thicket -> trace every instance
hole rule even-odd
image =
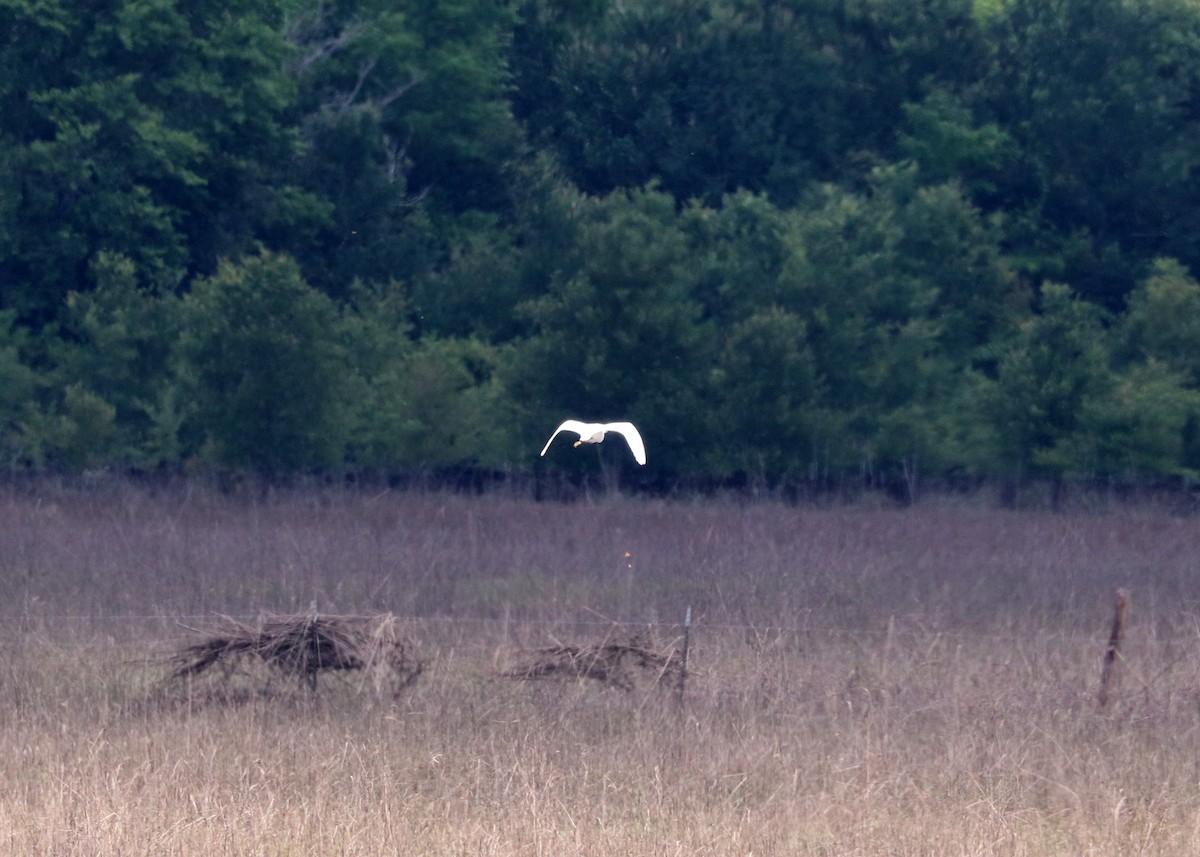
[[[891,487],[911,497],[927,482],[1187,484],[1200,472],[1200,181],[1200,8],[1190,0],[758,0],[472,0],[410,1],[5,0],[0,1],[0,449],[10,470],[235,468],[276,475],[301,472],[398,474],[454,468],[524,471],[561,417],[634,420],[651,454],[642,484],[725,483],[817,489],[851,483]],[[546,465],[584,476],[605,465],[596,455],[549,455]]]

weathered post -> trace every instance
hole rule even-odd
[[[684,631],[678,680],[676,691],[677,703],[682,706],[687,674],[690,639],[690,629],[692,617],[692,609],[690,605],[686,609],[684,625]]]
[[[1114,617],[1109,640],[1104,657],[1101,676],[1101,683],[1098,699],[1100,707],[1104,707],[1107,703],[1110,693],[1116,682],[1116,663],[1119,653],[1120,644],[1128,612],[1131,597],[1128,589],[1118,588],[1116,595],[1116,601]]]
[[[318,607],[317,602],[314,598],[310,605],[309,638],[307,642],[306,661],[307,680],[310,690],[315,693],[317,689],[317,671],[319,663],[319,647],[320,643],[318,625]]]

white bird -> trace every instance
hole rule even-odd
[[[547,442],[541,453],[543,457],[557,435],[564,431],[577,433],[581,438],[573,444],[576,448],[583,444],[596,444],[604,440],[607,432],[618,432],[625,438],[636,461],[641,465],[646,465],[646,456],[644,444],[641,435],[631,422],[595,423],[586,423],[576,420],[568,419],[558,427]]]

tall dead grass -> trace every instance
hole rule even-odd
[[[435,495],[299,493],[250,502],[208,494],[9,494],[0,504],[0,852],[33,855],[621,854],[975,855],[1194,854],[1200,850],[1200,651],[1193,577],[1200,522],[1141,509],[1093,516],[1008,513],[950,506],[901,511],[615,501],[559,505]],[[238,705],[150,706],[161,672],[158,654],[185,638],[178,616],[303,611],[314,598],[326,612],[392,611],[429,660],[419,682],[393,701],[338,683],[251,698]],[[697,616],[685,703],[652,684],[623,692],[586,679],[528,684],[501,678],[531,649],[604,640],[611,619],[645,623],[659,640],[672,640],[688,603]],[[1120,584],[1134,592],[1116,694],[1103,711],[1095,698],[1114,590]]]

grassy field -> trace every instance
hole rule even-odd
[[[1200,521],[1146,508],[1063,514],[1005,512],[945,502],[908,510],[604,499],[557,506],[508,497],[302,491],[246,500],[203,491],[97,488],[85,493],[45,489],[0,494],[0,853],[19,855],[599,855],[1194,855],[1200,851]],[[251,623],[260,612],[305,612],[315,600],[321,613],[395,612],[428,663],[418,684],[393,699],[346,679],[323,677],[317,693],[277,681],[268,692],[230,705],[166,680],[164,656],[229,614]],[[523,682],[499,677],[532,647],[642,636],[663,652],[678,645],[685,608],[693,608],[691,672],[683,702],[646,679],[630,692],[590,682]],[[1096,703],[1101,664],[1118,586],[1133,592],[1115,695],[1102,710]]]

